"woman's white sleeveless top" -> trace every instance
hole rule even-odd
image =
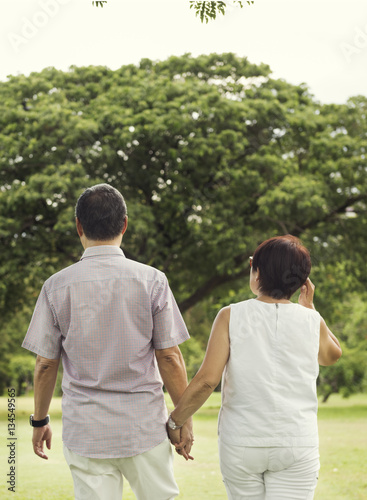
[[[230,355],[222,378],[222,404],[219,417],[218,430],[220,439],[229,444],[254,447],[318,446],[316,381],[319,373],[318,357],[320,329],[320,313],[297,304],[271,304],[251,299],[231,305],[229,330],[230,344]]]

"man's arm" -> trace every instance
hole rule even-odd
[[[175,407],[184,392],[188,384],[185,363],[181,352],[178,346],[175,346],[170,348],[157,350],[155,352],[159,370],[165,387]],[[181,428],[181,441],[183,442],[182,453],[186,460],[191,459],[190,453],[193,441],[192,418]]]
[[[42,420],[47,417],[56,382],[59,363],[60,359],[48,359],[37,355],[34,377],[34,404],[35,408],[34,413],[34,420]],[[44,459],[48,459],[48,456],[44,452],[44,441],[46,441],[46,445],[49,450],[51,447],[51,443],[52,433],[51,426],[48,424],[45,426],[33,429],[33,436],[32,441],[35,454]]]

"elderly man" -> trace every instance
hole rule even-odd
[[[51,276],[44,284],[36,305],[23,347],[37,354],[34,382],[35,408],[30,420],[33,429],[33,449],[39,457],[47,459],[43,442],[50,450],[52,433],[48,413],[54,389],[60,358],[63,364],[62,401],[64,454],[72,474],[76,499],[103,500],[122,499],[123,476],[128,480],[138,500],[168,500],[177,497],[178,489],[173,474],[172,449],[166,434],[167,413],[162,386],[162,381],[175,405],[188,384],[185,365],[178,345],[190,337],[164,274],[152,267],[126,259],[120,247],[128,222],[125,200],[119,191],[107,184],[100,184],[85,190],[79,198],[76,208],[76,225],[78,234],[85,251],[80,261]],[[185,446],[181,454],[187,459],[192,459],[190,452],[193,440],[191,422],[180,429]]]

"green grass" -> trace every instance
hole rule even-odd
[[[345,400],[334,394],[326,404],[319,403],[319,422],[321,469],[315,500],[367,500],[367,395],[357,395]],[[54,399],[50,411],[52,418],[53,440],[48,462],[41,460],[33,454],[31,446],[31,429],[28,423],[28,416],[32,412],[33,402],[32,398],[21,397],[16,402],[17,466],[16,494],[7,492],[6,475],[9,470],[7,462],[7,398],[0,398],[0,447],[0,498],[4,500],[42,500],[46,499],[69,500],[74,499],[72,480],[62,452],[61,431],[61,399]],[[227,499],[219,470],[216,430],[218,409],[220,405],[220,394],[214,393],[194,418],[195,431],[194,462],[186,462],[181,457],[175,456],[175,474],[180,490],[179,500]],[[125,482],[123,500],[131,500],[135,499],[127,482]]]
[[[320,456],[321,466],[319,483],[316,491],[315,500],[367,500],[367,395],[357,395],[346,399],[336,396],[331,397],[329,401],[325,404],[320,403],[319,412]]]

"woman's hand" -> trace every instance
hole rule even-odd
[[[301,288],[301,292],[298,300],[299,304],[303,306],[311,309],[315,309],[313,302],[314,293],[315,289],[315,285],[313,284],[309,278],[308,278],[306,282]]]
[[[190,454],[191,449],[194,441],[192,421],[192,418],[189,418],[187,422],[183,426],[181,429],[174,430],[170,429],[167,424],[167,430],[169,438],[171,442],[175,447],[177,453],[181,455],[187,460],[192,460],[194,459]]]

